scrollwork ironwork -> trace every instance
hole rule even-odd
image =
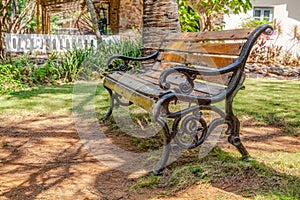
[[[194,80],[196,79],[196,75],[188,73],[183,73],[185,72],[181,73],[180,74],[185,76],[186,80],[186,81],[179,83],[178,86],[174,88],[175,92],[183,94],[188,94],[192,93],[192,92],[194,88]],[[159,82],[161,88],[167,90],[171,88],[171,85],[169,81],[167,81],[167,77],[172,74],[178,73],[177,70],[172,70],[172,68],[170,68],[168,73],[167,73],[160,77]],[[175,69],[174,67],[173,69]]]
[[[180,83],[178,87],[176,89],[175,87],[175,92],[179,93],[188,94],[189,94],[193,91],[194,87],[194,84],[191,80],[190,82],[188,81],[186,82]]]
[[[181,118],[177,120],[176,121],[176,126],[174,130],[176,134],[174,138],[175,143],[179,145],[180,147],[185,148],[194,148],[202,144],[207,136],[208,131],[207,133],[208,128],[207,124],[205,120],[202,116],[202,112],[192,112],[192,113]]]
[[[126,64],[120,64],[117,69],[119,71],[124,71],[124,72],[128,70],[129,68],[128,63],[124,63]]]

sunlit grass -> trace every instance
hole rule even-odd
[[[12,93],[7,95],[0,96],[0,112],[3,114],[20,115],[24,115],[29,114],[33,116],[43,114],[70,114],[72,110],[72,97],[73,85],[65,85],[61,86],[44,86],[33,88],[32,90],[28,90],[17,92]]]
[[[278,80],[247,79],[246,79],[245,83],[246,89],[239,92],[236,97],[234,103],[233,107],[238,116],[244,116],[251,116],[250,117],[268,124],[277,125],[284,127],[286,134],[300,134],[300,81],[294,80],[295,81],[285,80],[284,81]]]

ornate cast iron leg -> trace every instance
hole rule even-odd
[[[231,114],[230,119],[226,119],[229,121],[229,130],[231,130],[227,133],[230,134],[228,138],[228,142],[235,146],[241,154],[243,159],[246,159],[250,157],[250,156],[246,149],[242,143],[239,135],[240,129],[240,123],[237,117]]]
[[[238,87],[237,88],[233,93],[226,98],[226,114],[225,121],[226,121],[228,125],[228,129],[226,133],[227,134],[229,135],[228,140],[228,142],[235,146],[241,154],[243,159],[246,159],[250,157],[250,156],[246,149],[242,143],[240,137],[240,124],[239,120],[234,114],[232,110],[232,103],[235,96],[240,89],[244,88],[244,86],[242,84],[245,78],[244,74],[243,77],[242,77]]]
[[[109,110],[105,116],[106,117],[102,118],[102,121],[106,121],[111,115],[113,111],[114,105],[114,98],[112,90],[106,87],[105,87],[108,92],[109,92],[110,98],[110,106]]]
[[[161,158],[155,169],[153,171],[154,174],[157,175],[161,174],[162,170],[165,168],[169,158],[170,154],[171,144],[170,145],[171,139],[171,135],[168,126],[166,122],[160,118],[157,118],[157,122],[162,126],[163,134],[163,136],[164,144],[162,153]]]

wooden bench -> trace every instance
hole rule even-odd
[[[246,61],[255,42],[262,33],[271,34],[273,30],[270,25],[263,25],[255,29],[243,29],[190,33],[170,33],[163,40],[158,50],[153,54],[146,57],[136,58],[119,55],[115,55],[109,58],[108,62],[108,66],[113,67],[116,60],[122,60],[123,63],[117,65],[117,69],[105,76],[103,84],[110,94],[110,109],[104,119],[105,120],[111,115],[114,107],[121,105],[125,106],[134,104],[152,113],[153,118],[162,128],[164,143],[161,159],[153,173],[159,173],[166,165],[170,155],[171,141],[183,148],[194,148],[202,144],[205,140],[216,127],[223,124],[227,124],[227,129],[228,141],[237,148],[243,158],[248,158],[249,154],[241,142],[239,134],[240,130],[240,123],[237,117],[233,114],[232,107],[233,100],[237,92],[242,88],[245,77],[244,72]],[[131,63],[139,61],[153,67],[142,73],[128,73],[131,67]],[[217,112],[217,117],[213,119],[205,119],[205,112]],[[178,104],[189,104],[173,110],[174,102]],[[220,102],[224,102],[225,108],[221,109],[216,105]],[[120,98],[122,97],[127,99],[129,103],[124,103]],[[191,138],[188,142],[183,138],[188,136]],[[171,119],[172,123],[167,123]]]

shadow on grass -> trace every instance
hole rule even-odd
[[[188,153],[167,168],[164,175],[155,182],[154,189],[160,189],[160,196],[173,196],[176,192],[181,191],[195,184],[208,184],[219,189],[239,196],[238,199],[248,198],[259,199],[294,199],[292,200],[300,199],[300,177],[282,173],[271,168],[262,163],[255,161],[244,161],[229,153],[223,151],[217,147],[207,156],[199,160],[197,153]],[[153,178],[150,174],[139,179],[133,184],[135,189],[147,191],[152,190],[153,184]],[[199,192],[197,191],[189,191],[188,193],[192,195]],[[215,199],[215,197],[211,196],[206,199]],[[221,194],[222,199],[228,198],[228,196],[222,196]],[[190,196],[190,198],[194,198],[194,196]]]
[[[244,197],[260,197],[274,199],[300,199],[300,177],[295,176],[280,172],[261,163],[256,161],[245,162],[229,153],[223,151],[217,148],[207,157],[200,161],[207,172],[212,185],[226,191],[235,193]]]

